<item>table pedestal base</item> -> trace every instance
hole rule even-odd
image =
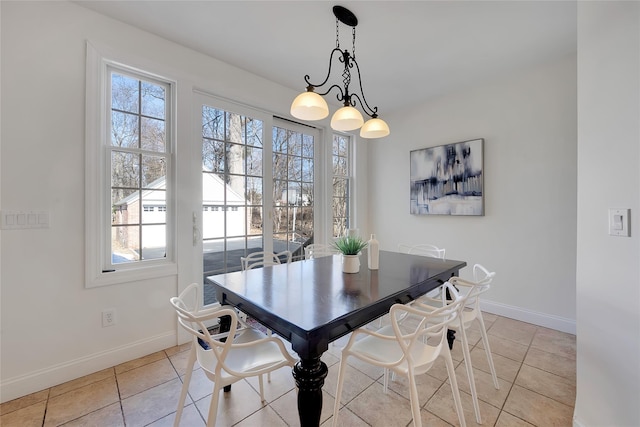
[[[298,408],[301,427],[318,427],[320,424],[320,420],[322,408],[322,388],[328,369],[325,363],[320,360],[320,356],[312,358],[302,359],[294,366],[293,373],[298,389]]]

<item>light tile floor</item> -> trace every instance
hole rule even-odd
[[[576,385],[575,336],[490,314],[485,315],[493,357],[499,378],[500,390],[494,388],[478,329],[471,329],[468,333],[475,376],[484,426],[571,426]],[[4,427],[51,426],[172,426],[187,359],[189,344],[170,348],[0,405],[0,425]],[[346,375],[339,426],[411,426],[412,422],[406,379],[396,378],[386,395],[382,393],[382,370],[354,361]],[[217,426],[298,426],[295,385],[290,369],[284,368],[273,373],[270,384],[265,380],[266,406],[260,403],[257,380],[242,381],[233,385],[231,393],[221,393]],[[445,367],[442,361],[418,379],[418,386],[423,426],[443,426],[458,425]],[[212,386],[197,366],[194,373],[181,425],[191,427],[205,426]],[[344,339],[331,346],[322,358],[329,368],[323,391],[324,403],[321,419],[322,427],[331,426],[340,349]],[[455,342],[453,354],[467,425],[476,425],[468,382],[460,348],[460,340]]]

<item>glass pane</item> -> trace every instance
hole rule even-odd
[[[166,188],[166,184],[165,180],[166,176],[166,162],[164,157],[143,155],[142,157],[143,165],[143,170],[142,179],[143,177],[142,187],[147,187]]]
[[[233,142],[239,143],[243,143],[243,136],[244,134],[243,129],[243,125],[245,121],[244,117],[237,114],[232,113],[228,113],[228,129],[229,133],[228,137],[228,141]]]
[[[341,198],[347,197],[347,184],[348,180],[340,178],[333,178],[333,196],[336,197],[343,197]]]
[[[313,204],[313,194],[314,188],[312,183],[308,183],[310,184],[303,184],[302,187],[302,197],[301,204],[304,206],[312,206]]]
[[[334,155],[333,160],[333,173],[334,175],[345,176],[347,175],[347,159],[343,157],[335,157]]]
[[[138,196],[140,191],[131,189],[112,189],[111,194],[112,208],[111,206],[112,218],[112,225],[127,224],[139,224],[140,220],[139,198]]]
[[[260,148],[246,147],[246,171],[247,175],[258,176],[262,176],[263,172],[262,163],[263,150]]]
[[[227,155],[226,159],[227,163],[227,171],[231,174],[245,174],[244,167],[244,145],[227,143],[226,145]]]
[[[263,202],[263,197],[262,178],[249,177],[247,180],[247,192],[246,196],[247,200],[247,204],[252,205],[261,205]]]
[[[246,200],[245,195],[246,194],[245,181],[246,179],[244,175],[229,175],[227,183],[226,200],[227,204],[238,205],[244,205]]]
[[[250,220],[249,235],[255,235],[262,234],[263,228],[263,224],[262,207],[253,206],[248,208],[249,210]]]
[[[300,206],[302,203],[302,195],[301,188],[299,184],[294,182],[289,182],[287,190],[287,198],[286,203],[291,206]]]
[[[122,187],[137,188],[140,186],[139,173],[139,162],[140,156],[137,154],[115,151],[113,151],[111,168],[112,180],[111,187]]]
[[[338,135],[334,135],[333,142],[333,155],[337,155],[345,157],[347,156],[347,145],[348,139],[344,137]]]
[[[313,207],[303,207],[301,208],[295,208],[297,211],[295,217],[295,230],[297,234],[301,236],[301,240],[305,241],[310,238],[313,234]]]
[[[164,87],[146,82],[141,83],[142,114],[148,116],[160,119],[165,119],[165,102],[166,96]]]
[[[285,233],[276,233],[274,229],[273,240],[273,248],[275,253],[290,249],[289,248],[288,243],[288,235]]]
[[[288,145],[287,149],[289,154],[294,155],[300,156],[302,152],[302,135],[299,133],[291,131],[287,131],[287,135]]]
[[[282,154],[278,154],[274,153],[273,156],[273,179],[281,179],[283,180],[287,178],[287,156]]]
[[[302,159],[299,157],[288,156],[288,179],[294,181],[300,181],[302,174]]]
[[[117,263],[123,262],[136,261],[140,260],[139,253],[139,226],[120,226],[116,227],[112,227],[112,260],[115,259]]]
[[[165,122],[162,120],[145,118],[141,117],[141,148],[145,150],[159,152],[166,152],[166,141]]]
[[[313,136],[309,135],[303,135],[303,139],[302,156],[313,159],[314,155],[314,140]]]
[[[205,200],[203,200],[203,210],[202,214],[203,222],[203,238],[206,239],[224,237],[224,227],[225,213],[221,202],[219,205],[210,204],[206,204]]]
[[[275,205],[286,205],[288,200],[287,193],[287,181],[281,180],[275,180],[273,184],[273,200]]]
[[[274,153],[287,153],[287,134],[285,129],[274,127],[273,130],[273,147],[272,149]]]
[[[166,225],[146,225],[142,227],[142,259],[148,260],[155,259],[161,259],[166,257]]]
[[[203,182],[202,183],[202,205],[214,211],[220,211],[225,202],[225,190],[226,186],[224,182],[224,176],[220,174],[204,173],[202,175]],[[220,221],[225,218],[220,217]]]
[[[247,136],[246,143],[249,146],[257,147],[262,148],[263,144],[262,139],[263,125],[262,121],[254,119],[247,118],[246,127],[246,132]]]
[[[111,108],[117,110],[135,113],[139,113],[139,80],[121,75],[116,73],[112,73],[111,90]]]
[[[139,127],[138,124],[138,116],[122,112],[112,111],[111,118],[111,145],[113,146],[131,148],[138,148],[139,137],[138,132]]]
[[[207,106],[203,106],[202,119],[203,125],[203,129],[202,131],[203,137],[210,138],[214,138],[220,140],[224,140],[225,130],[224,122],[225,116],[223,111],[213,108]]]
[[[336,217],[343,218],[347,217],[347,208],[348,208],[346,199],[342,198],[338,198],[334,197],[332,200],[332,208],[333,216]]]
[[[273,213],[273,227],[274,233],[286,232],[288,229],[288,223],[289,221],[288,216],[289,212],[287,207],[275,206]]]
[[[142,223],[148,224],[151,223],[166,223],[166,192],[162,190],[156,191],[143,191],[142,210]]]
[[[334,218],[333,225],[333,237],[341,237],[346,235],[347,231],[347,226],[348,226],[346,218]]]
[[[309,182],[313,182],[313,177],[314,169],[313,171],[314,163],[313,159],[302,158],[302,181]]]
[[[243,236],[247,234],[246,231],[245,221],[246,219],[246,209],[244,206],[232,205],[225,206],[226,222],[226,230],[227,236]]]
[[[224,172],[225,150],[225,144],[220,141],[203,138],[202,152],[203,166],[203,171],[208,172]]]

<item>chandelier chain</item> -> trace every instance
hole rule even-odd
[[[339,21],[337,17],[336,18],[336,48],[339,49],[340,49],[339,36]]]
[[[352,52],[352,56],[354,60],[356,57],[356,51],[355,47],[356,37],[356,28],[354,27],[352,27],[353,43]]]

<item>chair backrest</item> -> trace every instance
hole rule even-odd
[[[427,368],[433,363],[443,349],[448,344],[446,339],[448,326],[457,320],[465,300],[464,296],[460,295],[451,283],[445,281],[441,294],[442,304],[437,307],[421,303],[417,301],[410,305],[400,304],[394,304],[389,311],[395,336],[404,354],[404,359],[413,364],[414,368],[419,368],[423,366]],[[424,343],[435,350],[429,352],[413,350],[417,343]],[[419,322],[413,322],[409,328],[405,319],[416,318]],[[451,299],[447,299],[447,293]]]
[[[241,266],[242,270],[245,270],[267,266],[281,264],[283,259],[286,263],[290,263],[292,258],[292,254],[289,250],[276,253],[265,251],[258,251],[250,254],[245,257],[241,257]]]
[[[198,283],[191,283],[179,296],[170,298],[170,302],[176,311],[180,326],[193,336],[193,345],[196,349],[197,358],[200,365],[214,375],[219,375],[221,368],[233,375],[242,375],[242,373],[237,373],[227,367],[225,363],[226,357],[238,336],[242,334],[244,329],[238,330],[238,320],[235,310],[221,306],[199,310],[197,305],[198,297]],[[216,320],[223,316],[231,316],[230,331],[225,333],[212,334],[207,327],[208,324],[217,324]]]
[[[445,249],[429,244],[421,244],[415,245],[399,244],[398,247],[399,252],[404,253],[431,257],[436,258],[445,259]]]
[[[326,256],[331,256],[340,252],[336,249],[326,244],[308,244],[304,249],[305,255],[305,259],[309,259],[321,257]]]
[[[491,272],[484,267],[480,264],[475,264],[473,267],[473,275],[475,283],[483,285],[487,285],[491,283],[496,273],[495,272]]]
[[[473,267],[473,271],[474,281],[472,282],[456,277],[449,278],[449,280],[454,286],[458,286],[458,289],[468,289],[465,295],[465,306],[476,310],[480,310],[479,300],[479,296],[489,290],[493,279],[496,273],[488,271],[486,268],[479,264],[475,264]]]

